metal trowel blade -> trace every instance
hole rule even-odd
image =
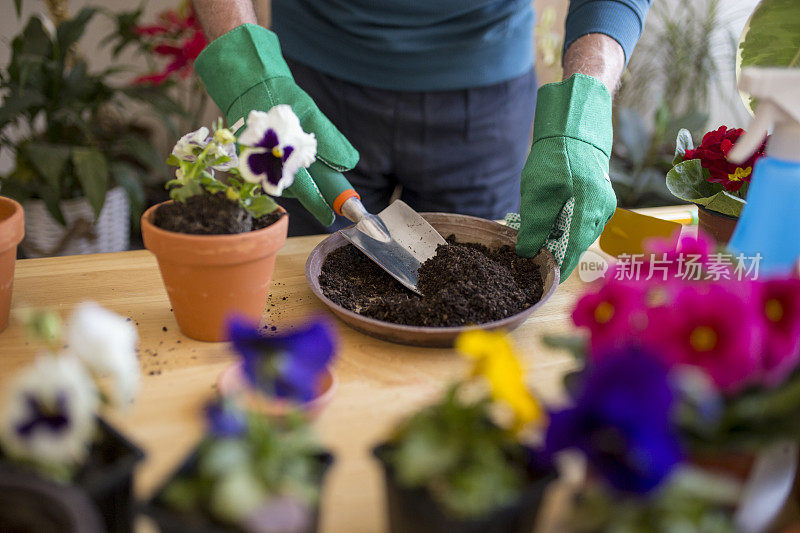
[[[405,286],[420,295],[418,287],[418,270],[421,264],[435,255],[438,245],[447,243],[442,236],[420,215],[401,200],[396,200],[385,209],[376,215],[369,215],[355,225],[340,230],[341,234],[392,276]]]

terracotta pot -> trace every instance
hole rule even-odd
[[[22,206],[15,201],[4,197],[0,197],[0,333],[8,326],[11,303],[17,247],[24,235],[24,216]]]
[[[725,475],[729,476],[739,481],[744,482],[748,479],[756,459],[755,454],[751,453],[724,453],[713,455],[695,455],[690,458],[690,462],[695,465],[713,473]]]
[[[284,416],[291,411],[292,404],[282,399],[272,397],[254,390],[247,382],[241,362],[236,362],[225,368],[217,380],[217,387],[222,397],[230,397],[241,403],[241,407],[248,410],[273,416]],[[300,404],[299,406],[309,417],[316,417],[324,407],[330,403],[336,391],[338,385],[337,380],[330,368],[326,368],[320,375],[317,390],[317,396],[307,402]]]
[[[714,239],[719,245],[727,245],[733,233],[738,222],[738,218],[727,215],[706,209],[702,206],[698,206],[698,229]]]
[[[191,235],[169,231],[156,227],[153,223],[155,211],[162,203],[150,208],[143,214],[141,223],[144,245],[156,256],[164,283],[179,327],[183,333],[194,339],[204,341],[226,341],[225,322],[230,315],[238,314],[257,322],[261,319],[266,303],[277,252],[287,239],[288,215],[282,217],[275,223],[263,229],[240,234],[220,235]]]

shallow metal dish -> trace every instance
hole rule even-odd
[[[377,338],[396,343],[430,347],[451,347],[456,337],[462,332],[475,329],[493,330],[500,329],[511,331],[520,325],[552,296],[559,284],[559,271],[553,256],[549,251],[543,249],[535,258],[541,269],[544,283],[542,299],[534,305],[516,314],[501,320],[471,326],[453,327],[423,327],[395,324],[366,317],[345,309],[328,299],[322,292],[319,281],[322,266],[327,255],[334,250],[349,243],[340,235],[335,232],[314,248],[307,259],[305,271],[307,281],[313,293],[343,321],[358,331]],[[444,237],[454,234],[458,241],[480,243],[492,248],[508,245],[514,246],[516,241],[516,231],[496,222],[471,216],[445,213],[420,213]]]

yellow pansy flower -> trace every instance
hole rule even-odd
[[[507,336],[501,333],[476,330],[461,334],[456,340],[455,349],[474,362],[473,376],[481,375],[488,381],[493,400],[506,404],[513,412],[515,417],[515,429],[520,429],[525,425],[541,418],[542,412],[540,405],[530,392],[525,384],[522,366],[516,353]]]

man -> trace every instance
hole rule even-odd
[[[537,95],[532,56],[533,13],[530,0],[272,0],[272,32],[257,25],[251,0],[194,0],[195,9],[211,43],[198,58],[194,66],[231,125],[253,109],[265,110],[279,103],[291,105],[307,130],[317,134],[318,158],[308,171],[301,170],[286,195],[298,199],[284,204],[291,214],[292,233],[317,233],[333,223],[342,202],[354,194],[340,173],[345,171],[369,211],[382,211],[399,184],[402,199],[418,210],[459,212],[487,218],[502,218],[508,211],[521,211],[517,248],[519,255],[532,256],[546,243],[559,260],[563,281],[575,267],[582,252],[596,239],[616,207],[616,199],[607,174],[612,143],[611,96],[640,33],[652,0],[572,0],[567,18],[563,82],[542,86]],[[536,107],[532,147],[529,134]]]

